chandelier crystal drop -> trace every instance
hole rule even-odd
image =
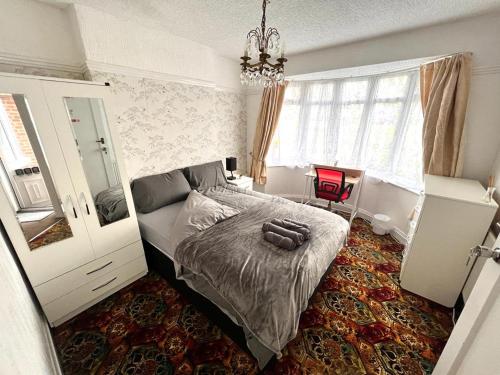
[[[240,57],[243,62],[239,65],[242,67],[240,77],[242,84],[251,86],[260,85],[267,87],[279,85],[283,84],[285,79],[284,70],[284,64],[287,60],[284,55],[284,50],[285,46],[276,28],[270,28],[266,29],[266,7],[270,0],[263,0],[262,8],[263,14],[260,28],[253,29],[247,35],[244,51],[244,56]],[[276,63],[271,62],[271,58],[276,58]],[[254,63],[251,59],[258,59]]]

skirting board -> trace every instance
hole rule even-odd
[[[389,233],[395,240],[404,245],[408,244],[407,243],[407,237],[406,233],[399,228],[393,227]],[[366,210],[362,209],[358,209],[358,213],[357,217],[359,217],[370,222],[372,221],[374,214]],[[276,194],[277,196],[297,202],[301,202],[302,197],[297,195],[291,194]],[[353,209],[351,205],[336,205],[335,207],[338,211],[349,212]],[[324,206],[323,202],[314,198],[312,201],[315,205],[320,206]]]

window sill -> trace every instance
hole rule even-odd
[[[393,181],[388,180],[377,176],[375,175],[371,175],[368,173],[365,175],[370,178],[376,179],[383,183],[388,184],[403,190],[407,191],[416,195],[420,195],[422,190],[417,188],[411,187],[409,187],[403,184],[399,184]],[[294,165],[273,165],[269,166],[268,164],[267,168],[273,169],[274,168],[281,168],[294,169],[298,168],[302,169],[306,169],[310,166],[306,165],[302,166]]]

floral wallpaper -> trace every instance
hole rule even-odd
[[[105,81],[111,84],[112,97],[108,113],[112,118],[111,122],[117,127],[127,170],[130,179],[171,170],[176,168],[216,160],[221,160],[228,156],[234,156],[238,158],[239,173],[244,173],[246,169],[246,113],[245,98],[243,94],[206,87],[95,71],[91,71],[86,75],[94,81]]]

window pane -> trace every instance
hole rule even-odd
[[[402,76],[395,76],[383,78],[379,79],[376,95],[376,99],[393,99],[402,98],[406,96],[407,92],[407,86],[410,78],[406,75]]]
[[[289,165],[295,163],[294,155],[296,151],[297,139],[299,128],[299,105],[295,104],[291,104],[287,105],[284,105],[280,116],[278,127],[274,136],[268,155],[268,165]]]
[[[352,163],[353,153],[358,152],[355,148],[356,139],[359,131],[364,104],[348,104],[341,107],[340,120],[338,138],[338,146],[336,158],[340,164],[348,165]]]
[[[367,167],[379,171],[385,171],[390,172],[392,155],[392,148],[402,107],[402,103],[379,103],[374,106],[369,125],[370,132],[364,154]]]
[[[331,107],[328,105],[311,105],[308,120],[307,131],[305,135],[300,136],[306,140],[305,144],[301,144],[299,150],[307,155],[306,160],[308,162],[314,162],[318,163],[325,162],[326,154],[327,150],[326,146],[328,134],[328,127],[330,123]]]
[[[365,101],[368,94],[368,81],[366,80],[362,81],[358,80],[353,81],[344,81],[342,88],[342,102],[357,101]]]
[[[420,100],[414,100],[409,115],[406,128],[406,132],[403,139],[402,150],[398,164],[396,168],[396,175],[404,180],[407,184],[416,183],[420,185],[422,182],[422,135],[423,115],[421,109]]]
[[[334,83],[313,83],[309,88],[308,92],[308,96],[307,100],[312,103],[317,102],[325,102],[327,103],[333,101],[334,89]]]
[[[301,93],[301,87],[296,84],[291,83],[287,88],[285,94],[285,102],[288,101],[298,101]]]
[[[292,82],[287,90],[278,128],[274,137],[268,159],[269,165],[305,165],[312,162],[327,164],[337,160],[340,165],[364,168],[368,173],[401,185],[417,189],[421,187],[421,140],[422,118],[418,88],[418,72],[405,72],[405,73],[326,81]],[[376,90],[372,98],[370,91],[373,86]],[[295,101],[286,100],[293,96]]]

